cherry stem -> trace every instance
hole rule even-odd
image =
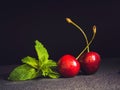
[[[90,51],[88,43],[88,41],[87,37],[85,33],[81,28],[80,26],[79,26],[75,23],[69,18],[66,18],[66,20],[67,22],[72,24],[73,25],[81,31],[86,41],[87,47],[86,46],[87,50],[88,53]],[[86,49],[85,49],[85,50],[86,50]]]
[[[96,34],[96,26],[94,24],[93,29],[93,34],[92,38],[85,48],[83,50],[77,57],[76,59],[78,60],[78,59],[85,51],[93,41]]]

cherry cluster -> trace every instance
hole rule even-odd
[[[90,51],[89,48],[89,47],[93,40],[96,34],[96,27],[94,24],[92,31],[93,29],[93,35],[90,41],[88,41],[87,37],[83,30],[75,23],[69,18],[66,18],[66,21],[69,23],[73,25],[81,31],[85,38],[87,46],[86,44],[86,46],[79,55],[75,58],[73,55],[67,54],[61,57],[58,61],[58,70],[60,74],[64,77],[72,77],[77,75],[78,73],[83,72],[83,73],[88,75],[93,74],[98,70],[100,65],[101,59],[100,55],[98,53],[94,51]]]

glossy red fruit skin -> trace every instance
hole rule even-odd
[[[96,52],[91,51],[86,53],[85,53],[81,56],[78,58],[79,63],[80,61],[81,67],[81,71],[82,71],[86,74],[93,74],[94,73],[99,69],[100,65],[101,59],[100,55]]]
[[[76,76],[79,72],[80,70],[80,64],[78,60],[76,60],[76,58],[74,56],[67,54],[63,56],[59,59],[58,64],[58,70],[60,74],[64,77],[68,77],[67,78]]]

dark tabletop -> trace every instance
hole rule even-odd
[[[120,58],[109,58],[105,59],[102,59],[101,65],[99,69],[95,74],[91,75],[85,75],[81,74],[76,76],[72,78],[61,78],[57,79],[39,78],[34,80],[24,81],[8,81],[7,79],[9,72],[17,65],[12,65],[0,66],[0,90],[120,90]]]

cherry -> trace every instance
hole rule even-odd
[[[73,77],[77,75],[79,73],[80,69],[80,64],[78,60],[76,60],[76,58],[74,56],[67,54],[63,56],[58,60],[58,70],[60,74],[64,77]]]
[[[86,53],[85,53],[81,55],[78,59],[81,65],[81,70],[86,74],[92,74],[96,72],[99,68],[101,60],[100,55],[96,52],[91,51]]]
[[[92,74],[96,72],[99,68],[101,60],[101,59],[100,55],[96,52],[91,51],[85,52],[84,52],[87,48],[92,42],[95,36],[96,32],[96,26],[93,26],[93,36],[91,40],[83,50],[77,58],[79,61],[81,65],[82,70],[81,68],[81,70],[86,74]]]

